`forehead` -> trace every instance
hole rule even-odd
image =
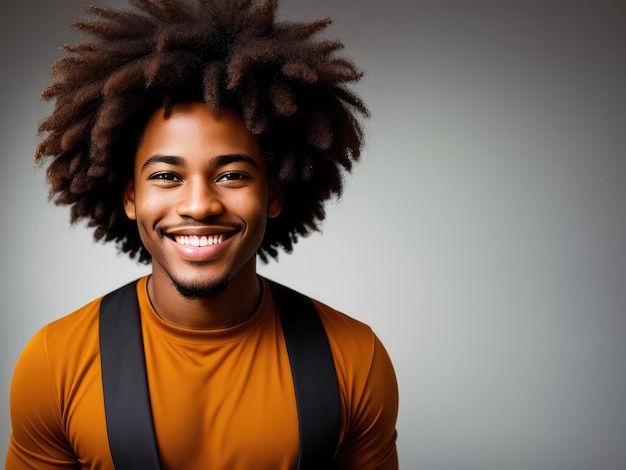
[[[181,103],[173,106],[167,116],[163,109],[156,110],[150,117],[144,129],[136,154],[136,164],[156,154],[178,156],[184,158],[209,158],[222,155],[237,154],[244,154],[259,160],[258,164],[262,164],[262,153],[257,138],[247,129],[241,116],[230,109],[220,109],[219,114],[215,115],[214,110],[202,103]]]

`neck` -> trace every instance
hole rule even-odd
[[[244,322],[252,315],[258,306],[261,296],[261,284],[256,272],[256,265],[246,266],[231,280],[226,288],[222,293],[210,298],[190,299],[183,297],[173,284],[168,276],[159,275],[153,271],[147,285],[149,298],[153,307],[158,315],[165,321],[175,326],[187,329],[222,329],[234,326]]]

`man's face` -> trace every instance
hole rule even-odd
[[[221,110],[217,120],[210,108],[200,103],[176,104],[167,119],[159,109],[149,119],[135,156],[133,181],[128,184],[124,196],[124,204],[127,217],[137,221],[142,242],[152,256],[153,276],[171,279],[183,295],[191,298],[208,297],[220,291],[244,268],[256,271],[256,254],[264,235],[267,217],[277,217],[282,207],[281,191],[277,184],[268,182],[265,166],[257,140],[246,128],[240,116],[229,110]]]

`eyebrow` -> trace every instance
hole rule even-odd
[[[141,168],[142,173],[149,167],[156,164],[160,163],[164,163],[169,165],[176,166],[184,167],[185,165],[184,159],[176,156],[160,155],[157,154],[152,156],[146,160],[143,164]]]
[[[218,167],[230,164],[236,162],[242,162],[259,169],[259,165],[255,159],[247,155],[241,154],[228,154],[218,156],[211,160],[211,167]],[[184,158],[178,156],[162,155],[157,154],[150,157],[144,162],[141,168],[142,173],[150,166],[160,163],[181,167],[185,167],[186,165]]]

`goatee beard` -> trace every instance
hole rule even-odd
[[[181,295],[188,300],[211,299],[223,293],[226,289],[228,285],[228,280],[224,279],[204,284],[195,284],[185,283],[172,278],[173,284]]]

